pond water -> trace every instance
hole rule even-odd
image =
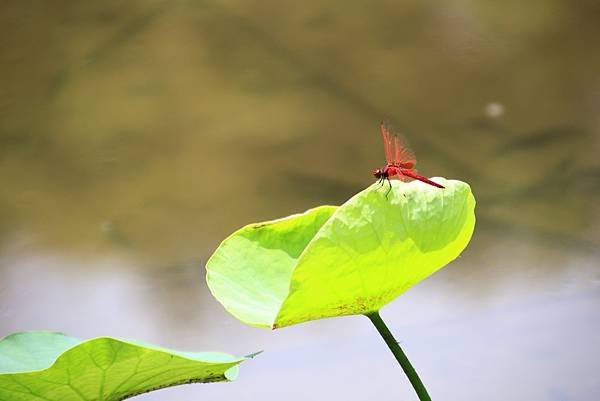
[[[172,388],[137,397],[141,400],[237,399],[292,400],[416,400],[412,389],[367,318],[357,316],[311,322],[273,332],[244,325],[229,315],[210,295],[203,279],[206,259],[226,235],[244,224],[285,216],[322,204],[339,204],[372,182],[370,171],[383,163],[383,151],[377,125],[385,117],[402,127],[418,156],[420,173],[469,181],[478,200],[476,232],[462,257],[412,289],[381,311],[436,400],[587,401],[600,398],[600,285],[600,51],[600,7],[593,1],[476,2],[472,1],[340,2],[145,1],[123,2],[7,2],[0,18],[0,337],[14,331],[45,329],[62,331],[81,338],[105,335],[137,339],[183,350],[216,350],[238,354],[266,351],[243,365],[237,382]]]

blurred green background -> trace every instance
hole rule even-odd
[[[230,399],[353,399],[409,400],[415,397],[366,319],[358,317],[313,322],[273,333],[248,327],[232,319],[210,296],[203,281],[205,260],[225,236],[243,224],[285,216],[321,204],[339,204],[372,182],[371,170],[384,164],[378,121],[388,118],[401,127],[419,157],[418,169],[425,175],[459,179],[470,183],[478,200],[478,223],[471,246],[460,260],[415,288],[383,311],[436,400],[590,400],[600,397],[600,380],[592,372],[600,370],[600,159],[600,4],[596,1],[376,1],[372,2],[166,1],[3,1],[0,23],[0,334],[27,329],[57,329],[75,336],[121,335],[179,348],[247,353],[262,349],[268,351],[244,367],[236,384],[181,387],[138,397],[145,400]]]

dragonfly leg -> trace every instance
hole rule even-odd
[[[389,178],[387,178],[387,181],[389,185],[388,191],[387,191],[385,196],[387,200],[389,194],[392,189],[392,187],[391,182]]]

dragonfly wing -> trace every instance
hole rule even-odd
[[[404,182],[409,182],[414,180],[411,177],[401,174],[390,177],[388,178],[391,180],[398,180]]]
[[[381,122],[380,127],[381,134],[383,139],[387,165],[393,164],[394,160],[394,142],[393,137],[388,131],[386,127],[385,123]]]
[[[416,163],[416,157],[414,153],[408,146],[404,139],[396,135],[395,140],[395,155],[394,159],[396,165],[406,168],[411,169]]]
[[[386,137],[389,144],[386,148],[386,155],[388,164],[392,164],[403,168],[410,169],[416,164],[416,158],[414,152],[411,150],[407,140],[393,127],[388,123],[382,123],[381,126],[382,135],[384,132],[384,142],[386,142]],[[388,147],[390,154],[388,155]]]
[[[416,176],[416,170],[412,169],[410,170],[404,170],[403,168],[402,172],[399,172],[394,178],[399,180],[403,182],[409,182],[414,180],[411,173],[414,173]],[[408,171],[408,174],[404,174],[402,173],[406,172]]]
[[[440,188],[444,188],[444,186],[433,181],[426,177],[417,174],[416,170],[403,169],[402,168],[401,173],[404,177],[407,177],[418,180],[433,186]]]

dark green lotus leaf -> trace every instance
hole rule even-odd
[[[160,388],[186,383],[202,383],[233,380],[237,375],[237,365],[246,359],[225,354],[211,352],[203,353],[178,352],[138,342],[105,337],[84,341],[53,332],[25,332],[10,335],[0,340],[0,401],[117,401]]]

